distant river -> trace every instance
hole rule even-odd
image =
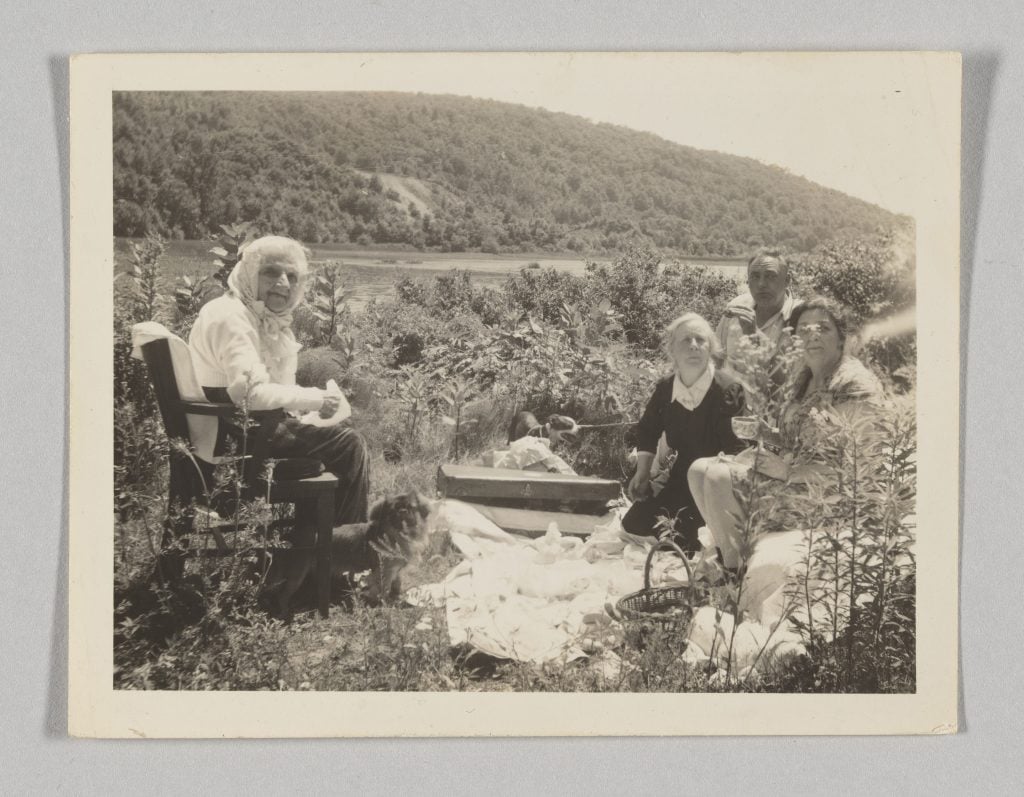
[[[452,269],[469,270],[476,285],[499,288],[508,274],[516,272],[533,262],[543,267],[580,275],[584,273],[586,260],[574,255],[531,254],[491,255],[480,253],[446,253],[353,249],[323,245],[310,246],[313,252],[312,264],[316,266],[330,261],[341,264],[354,293],[349,303],[355,308],[361,308],[372,298],[393,295],[394,280],[401,276],[429,278]],[[161,260],[162,270],[167,277],[175,279],[183,275],[195,276],[208,274],[214,270],[213,257],[207,251],[216,244],[202,241],[170,241]],[[693,258],[665,258],[691,265],[704,265],[731,276],[742,276],[745,265],[745,259]],[[127,257],[128,239],[116,239],[115,256],[118,267],[123,267]],[[612,258],[605,256],[588,258],[598,262],[609,262]]]

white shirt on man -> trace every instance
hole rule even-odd
[[[751,294],[747,293],[730,301],[725,314],[719,323],[716,333],[723,348],[725,359],[728,360],[736,350],[737,343],[745,334],[739,318],[729,314],[730,309],[741,309],[753,314],[755,310],[755,300]],[[797,302],[792,293],[787,291],[782,308],[762,325],[758,325],[754,333],[768,339],[773,346],[778,346],[783,335],[785,324]]]

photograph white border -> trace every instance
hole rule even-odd
[[[87,55],[71,59],[71,249],[69,479],[69,728],[71,735],[109,737],[471,736],[951,733],[957,729],[957,563],[959,514],[960,58],[957,53],[757,53],[733,54],[622,53],[360,53],[332,55]],[[737,58],[776,63],[789,60],[795,69],[814,69],[813,59],[849,59],[851,67],[887,73],[916,106],[915,125],[891,134],[920,144],[925,156],[915,166],[918,335],[918,474],[917,607],[917,692],[912,695],[594,694],[139,692],[113,689],[112,376],[113,260],[111,94],[115,91],[172,90],[380,90],[390,71],[445,69],[548,70],[567,82],[598,80],[624,59],[646,61],[652,69],[705,69],[708,81],[715,81],[716,60]]]

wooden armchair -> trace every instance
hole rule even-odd
[[[183,397],[178,384],[188,386],[184,392],[196,393],[196,386],[186,343],[165,330],[165,336],[148,339],[138,347],[145,362],[168,439],[172,441],[169,465],[168,511],[157,569],[161,580],[177,580],[184,574],[185,558],[231,554],[232,550],[225,542],[224,534],[238,527],[231,515],[238,509],[235,501],[224,501],[212,507],[207,485],[212,484],[214,464],[196,456],[190,419],[217,418],[237,421],[240,415],[239,408],[229,402],[222,403]],[[265,474],[271,434],[285,413],[279,410],[249,412],[250,429],[246,435],[245,457],[242,461],[242,501],[268,496],[271,503],[290,503],[295,505],[294,521],[277,521],[277,527],[303,524],[315,527],[315,574],[318,612],[326,619],[329,613],[332,526],[337,478],[330,472],[304,478],[287,478],[290,464],[307,466],[311,463],[280,460],[268,489]],[[209,523],[206,529],[196,528],[196,507],[212,508],[227,519]],[[208,530],[217,541],[217,548],[189,548],[189,536]],[[162,329],[151,322],[147,331]],[[317,471],[322,471],[322,464],[315,463]],[[184,442],[184,446],[173,445],[175,441]]]

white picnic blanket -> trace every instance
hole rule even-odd
[[[643,568],[651,541],[624,533],[620,525],[621,509],[611,522],[597,526],[587,540],[561,535],[554,523],[545,536],[534,541],[506,533],[468,504],[446,499],[438,508],[437,530],[450,532],[452,541],[465,557],[442,582],[411,589],[405,599],[416,605],[444,606],[452,646],[465,644],[495,657],[535,663],[564,662],[593,653],[610,652],[622,642],[622,629],[609,610],[622,596],[643,588]],[[807,622],[806,607],[794,601],[792,585],[802,574],[807,541],[802,531],[767,534],[758,541],[748,565],[740,601],[741,621],[737,627],[734,615],[706,606],[699,608],[690,622],[683,659],[693,664],[711,664],[721,671],[727,667],[731,650],[731,671],[740,677],[773,667],[787,658],[805,652],[792,620]],[[651,575],[654,584],[686,583],[687,573],[677,558],[668,553],[656,555]],[[702,542],[711,544],[705,528],[701,529]],[[821,586],[812,582],[807,585],[813,595]],[[819,629],[826,617],[815,617]]]
[[[506,533],[468,504],[449,499],[441,502],[437,512],[437,532],[447,531],[464,558],[442,582],[411,589],[405,599],[416,605],[444,606],[451,645],[466,645],[495,657],[535,663],[563,662],[615,647],[622,641],[622,629],[608,611],[622,596],[643,588],[643,568],[651,542],[623,533],[618,515],[611,523],[597,527],[587,540],[561,535],[554,523],[544,537],[532,540]],[[686,658],[694,663],[713,659],[721,668],[731,640],[735,672],[772,663],[802,650],[798,636],[776,613],[780,594],[799,552],[794,538],[777,537],[752,564],[745,585],[744,620],[733,635],[734,617],[707,607],[698,610],[689,626]],[[653,584],[686,583],[687,573],[675,555],[657,554],[652,567]]]
[[[647,548],[622,538],[618,519],[604,527],[598,527],[587,540],[561,535],[554,523],[544,537],[533,540],[508,534],[467,504],[448,499],[442,502],[437,512],[437,530],[450,532],[453,543],[466,558],[440,583],[412,589],[405,598],[416,605],[444,605],[451,645],[465,644],[496,657],[537,663],[572,660],[600,648],[613,646],[620,641],[621,629],[611,622],[605,608],[626,594],[641,589]],[[686,572],[678,559],[667,554],[656,557],[651,573],[655,583],[686,583]]]

